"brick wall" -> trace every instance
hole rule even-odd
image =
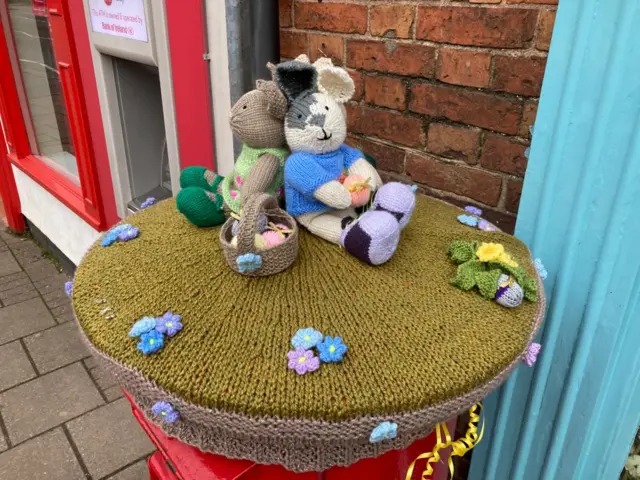
[[[475,203],[485,208],[486,216],[508,231],[513,229],[527,162],[525,151],[530,142],[529,127],[534,121],[558,0],[280,0],[281,56],[290,59],[305,52],[313,60],[324,54],[348,69],[356,84],[356,95],[349,105],[349,143],[374,156],[386,177],[416,183],[426,193],[460,204]]]

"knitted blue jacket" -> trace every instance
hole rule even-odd
[[[332,208],[315,199],[313,195],[317,188],[333,180],[338,180],[343,172],[359,159],[364,158],[363,154],[360,150],[342,144],[336,151],[325,154],[315,154],[303,152],[292,153],[285,162],[284,173],[285,198],[287,211],[294,216],[331,210]]]

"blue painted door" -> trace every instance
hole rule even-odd
[[[486,437],[473,453],[470,480],[605,480],[618,478],[640,420],[640,174],[640,2],[636,0],[561,0],[544,81],[515,235],[529,245],[535,257],[542,258],[550,274],[545,283],[549,304],[544,329],[540,336],[543,350],[534,369],[519,368],[504,387],[486,400]]]

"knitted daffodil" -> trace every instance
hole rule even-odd
[[[502,244],[492,243],[487,243],[483,242],[478,248],[475,253],[479,261],[484,262],[499,261],[500,257],[504,256],[505,254],[504,248]]]

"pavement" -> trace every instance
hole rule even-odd
[[[64,284],[67,279],[31,239],[6,233],[0,224],[0,480],[148,480],[146,461],[155,448],[131,414],[130,407],[113,378],[96,359],[91,356],[82,342],[72,316],[71,304],[64,291]]]

